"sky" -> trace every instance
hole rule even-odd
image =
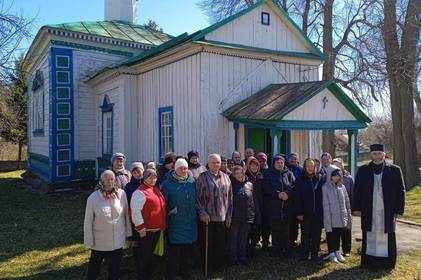
[[[11,13],[16,13],[22,15],[26,18],[34,18],[34,26],[32,29],[32,37],[22,42],[18,52],[25,52],[29,47],[39,28],[44,25],[78,21],[95,21],[104,19],[104,0],[0,0],[0,6],[3,2],[4,7],[9,8]],[[142,24],[152,19],[167,33],[175,36],[185,32],[192,33],[197,30],[202,29],[210,25],[209,19],[205,14],[197,5],[198,0],[139,0],[137,5],[138,17],[137,23]]]

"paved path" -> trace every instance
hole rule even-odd
[[[402,252],[414,250],[421,250],[421,227],[417,226],[409,225],[402,223],[398,222],[396,225],[396,231],[398,252]],[[362,234],[360,226],[360,218],[353,217],[353,242],[361,245]]]

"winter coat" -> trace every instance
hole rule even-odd
[[[170,243],[177,244],[191,244],[197,240],[197,213],[195,204],[196,202],[196,186],[194,178],[189,175],[186,180],[177,180],[174,175],[175,171],[171,171],[162,185],[162,192],[165,198],[167,214],[167,232]]]
[[[92,249],[99,251],[112,251],[122,248],[125,242],[126,237],[131,236],[132,232],[128,209],[129,209],[125,192],[121,189],[118,189],[118,196],[106,199],[100,190],[95,191],[88,197],[85,214],[84,223],[84,243]]]
[[[255,215],[255,207],[253,199],[253,184],[247,181],[243,182],[237,181],[232,175],[230,178],[232,183],[233,199],[233,204],[232,221],[242,223],[254,223]]]
[[[403,215],[405,206],[405,185],[400,167],[386,162],[383,169],[382,183],[385,217],[385,233],[393,233],[395,230],[395,221],[394,214]],[[359,168],[355,179],[353,205],[353,211],[362,211],[361,222],[361,227],[363,231],[371,231],[372,221],[373,195],[374,181],[374,163],[370,163]]]
[[[295,178],[292,172],[286,168],[281,171],[280,171],[273,168],[266,170],[263,176],[263,185],[264,203],[267,203],[269,207],[269,221],[289,221],[291,216],[292,209],[290,209],[291,202],[293,198],[293,189]],[[282,192],[288,193],[288,200],[284,201],[278,198],[278,194]]]
[[[347,192],[345,187],[340,180],[336,185],[331,180],[331,174],[335,169],[339,169],[335,166],[331,165],[332,166],[327,167],[326,177],[326,181],[322,188],[323,196],[323,222],[326,232],[331,232],[333,228],[346,228],[351,229],[352,225],[352,220],[350,204]]]
[[[253,174],[248,170],[245,172],[249,182],[253,183],[253,197],[255,209],[255,224],[261,224],[262,222],[262,216],[263,194],[263,176],[261,172],[257,172],[257,174]]]
[[[299,178],[295,182],[295,187],[294,185],[295,193],[295,211],[297,216],[304,216],[304,219],[309,220],[318,221],[322,227],[323,225],[323,212],[322,187],[321,182],[319,176],[309,177],[304,171]]]

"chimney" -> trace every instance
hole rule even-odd
[[[137,0],[105,0],[104,7],[105,5],[105,10],[104,14],[105,20],[119,20],[128,22],[133,23],[137,20],[136,15],[137,10],[136,5]]]

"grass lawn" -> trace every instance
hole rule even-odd
[[[406,194],[406,204],[405,211],[403,219],[421,223],[421,186],[420,186],[412,188],[410,191],[409,190]]]
[[[2,213],[0,221],[0,279],[83,279],[86,274],[89,252],[82,243],[83,235],[83,219],[86,196],[81,195],[38,195],[29,193],[21,187],[20,172],[0,173],[0,204],[2,208]],[[229,268],[216,275],[214,279],[421,279],[421,251],[408,253],[399,257],[397,268],[391,272],[384,271],[375,272],[359,269],[358,245],[353,247],[353,255],[346,264],[335,265],[330,263],[318,264],[293,260],[286,262],[261,255],[252,260],[251,265],[247,266]],[[131,258],[124,258],[122,265],[122,279],[135,279],[135,270]],[[192,279],[203,279],[201,270],[193,271]],[[326,245],[322,244],[322,250],[326,252]],[[106,279],[104,272],[101,279]],[[160,273],[164,270],[162,266]]]

